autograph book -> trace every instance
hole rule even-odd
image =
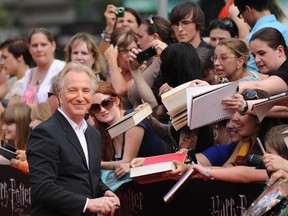
[[[187,155],[187,151],[182,151],[184,152],[178,153],[179,152],[167,154],[155,156],[147,157],[144,162],[143,166],[131,168],[130,173],[130,177],[134,180],[141,184],[145,184],[148,183],[162,181],[167,180],[169,180],[162,175],[166,172],[174,170],[176,168],[172,160],[176,160],[184,163],[185,160]]]
[[[121,134],[126,131],[135,126],[143,120],[152,113],[152,109],[151,109],[150,105],[146,104],[148,105],[143,106],[140,110],[136,110],[126,115],[121,118],[116,122],[107,128],[108,131],[112,139],[120,134]]]

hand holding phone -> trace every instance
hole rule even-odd
[[[137,60],[140,64],[144,62],[145,61],[146,61],[157,54],[156,50],[154,48],[150,47],[148,47],[148,48],[141,52],[137,55]]]

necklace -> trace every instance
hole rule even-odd
[[[43,81],[45,77],[46,73],[40,73],[38,69],[35,70],[34,78],[36,81],[36,86],[39,86]]]

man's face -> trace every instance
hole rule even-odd
[[[67,73],[63,80],[63,85],[59,95],[60,102],[61,108],[66,114],[70,118],[77,124],[81,123],[85,115],[90,107],[92,103],[92,97],[93,95],[91,85],[91,79],[86,73],[82,72],[77,72],[72,70]]]
[[[178,22],[173,24],[172,26],[176,36],[179,42],[187,42],[192,44],[195,39],[195,38],[199,37],[200,39],[200,34],[199,30],[196,30],[196,23],[192,21],[192,14],[188,15],[183,19]]]

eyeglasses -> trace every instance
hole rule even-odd
[[[118,51],[120,54],[126,54],[130,52],[128,51],[130,51],[134,48],[138,49],[137,48],[139,47],[133,47],[129,49],[121,48],[119,48]]]
[[[192,20],[182,20],[178,22],[173,24],[172,27],[174,30],[179,28],[179,26],[180,26],[185,29],[186,28],[192,23],[194,23],[194,21]]]
[[[233,56],[229,57],[225,56],[220,56],[215,55],[211,56],[211,61],[215,63],[217,59],[218,59],[220,63],[224,63],[228,60],[227,59],[237,58],[239,57]]]
[[[108,110],[111,109],[114,103],[114,98],[107,98],[105,99],[99,104],[96,103],[91,105],[90,110],[89,108],[90,112],[91,112],[95,114],[99,113],[101,110],[101,105],[104,109]]]
[[[252,100],[259,99],[258,96],[257,91],[256,91],[252,89],[248,89],[244,90],[242,94],[245,100]]]
[[[49,99],[52,95],[57,95],[51,92],[48,92],[47,94]]]
[[[155,33],[158,33],[158,30],[154,23],[153,19],[153,15],[151,15],[147,17],[147,21],[152,27]]]

